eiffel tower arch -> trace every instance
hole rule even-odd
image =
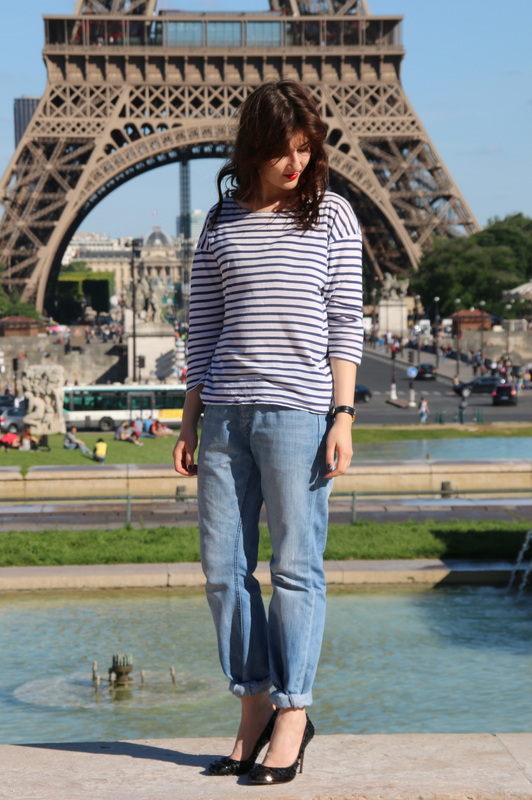
[[[0,225],[0,263],[4,268],[2,280],[8,293],[17,289],[22,299],[43,308],[46,292],[54,289],[66,245],[85,216],[116,187],[149,169],[185,159],[226,156],[233,113],[252,89],[264,82],[291,78],[309,86],[327,123],[331,187],[351,200],[364,230],[365,261],[378,280],[386,272],[401,273],[416,265],[433,236],[469,235],[479,227],[406,97],[399,77],[404,51],[401,40],[402,16],[373,16],[365,0],[270,0],[270,11],[262,13],[212,13],[156,12],[156,0],[78,0],[73,16],[44,16],[45,34],[44,57],[48,77],[45,93],[0,183],[0,197],[4,210]]]

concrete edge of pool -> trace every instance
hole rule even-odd
[[[2,785],[0,796],[32,800],[92,800],[99,797],[120,800],[232,800],[239,797],[272,798],[287,800],[529,800],[532,796],[532,733],[500,734],[470,734],[318,735],[307,750],[304,772],[291,783],[268,787],[254,787],[245,778],[213,777],[205,774],[205,768],[212,759],[230,748],[231,740],[210,738],[26,745],[1,745]]]
[[[137,589],[148,588],[201,588],[205,582],[199,563],[160,563],[156,564],[129,564],[78,566],[57,566],[45,567],[33,566],[0,568],[0,592],[61,590]],[[451,584],[477,584],[494,585],[507,583],[515,565],[508,561],[492,561],[488,562],[432,559],[414,559],[410,560],[352,561],[326,561],[325,566],[328,585],[332,588],[371,585],[392,585],[431,586]],[[268,562],[260,562],[256,574],[265,588],[270,582]]]

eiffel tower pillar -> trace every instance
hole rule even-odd
[[[386,272],[400,273],[414,267],[434,235],[454,236],[472,233],[479,227],[408,101],[399,78],[404,51],[401,39],[402,17],[372,15],[365,0],[270,0],[270,12],[223,15],[163,12],[156,16],[156,0],[78,0],[73,16],[44,16],[45,44],[43,51],[48,77],[45,93],[0,183],[0,200],[5,208],[0,224],[0,262],[4,267],[2,281],[8,292],[15,291],[42,310],[47,292],[53,291],[63,253],[72,235],[89,212],[114,189],[144,171],[186,159],[226,155],[232,116],[249,92],[265,81],[298,80],[310,87],[328,124],[331,187],[351,200],[363,227],[366,263],[379,279]]]

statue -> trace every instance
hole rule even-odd
[[[389,273],[385,273],[384,280],[382,287],[382,299],[400,299],[406,297],[409,284],[409,278],[399,278]]]
[[[136,286],[135,298],[136,316],[138,321],[148,323],[161,322],[162,300],[164,291],[163,288],[158,286],[156,281],[143,274]],[[133,309],[132,287],[127,290],[126,301],[126,308]]]
[[[24,424],[29,426],[32,434],[38,436],[59,433],[65,433],[66,429],[63,409],[64,369],[58,365],[47,366],[33,365],[26,368],[22,373],[22,384],[26,405],[27,412],[23,419]]]

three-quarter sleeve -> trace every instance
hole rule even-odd
[[[194,389],[197,385],[203,383],[211,364],[212,358],[222,330],[224,313],[224,303],[222,277],[218,263],[210,248],[209,235],[209,218],[207,218],[194,255],[191,277],[191,295],[189,315],[189,329],[187,371],[187,391]]]
[[[328,348],[329,356],[353,362],[357,364],[361,363],[364,337],[363,320],[362,268],[362,238],[358,222],[350,204],[339,197],[336,212],[331,222],[328,250],[328,283],[325,290],[325,297],[328,325]]]

